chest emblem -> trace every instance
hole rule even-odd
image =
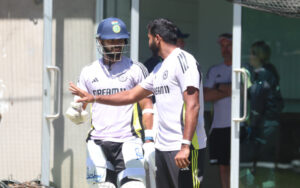
[[[167,79],[168,75],[168,70],[166,70],[163,74],[163,78],[164,80]]]
[[[121,82],[125,82],[127,80],[127,76],[124,74],[120,76],[119,75],[118,80]]]

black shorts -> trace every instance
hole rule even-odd
[[[155,160],[157,169],[156,174],[156,187],[159,188],[200,188],[200,184],[203,178],[203,172],[205,149],[195,150],[191,150],[190,157],[189,155],[190,164],[187,168],[181,169],[176,166],[174,158],[179,151],[160,151],[156,149]]]
[[[123,158],[122,151],[122,147],[123,143],[116,142],[112,142],[99,140],[94,140],[95,143],[101,147],[107,159],[107,160],[111,162],[115,169],[115,172],[118,173],[124,170],[125,168],[124,160]]]
[[[230,127],[225,127],[227,128],[214,128],[211,133],[209,137],[209,152],[210,164],[225,165],[229,165],[230,163],[230,139],[231,131]]]
[[[117,177],[118,173],[125,169],[125,166],[123,156],[121,150],[122,152],[122,147],[123,143],[113,142],[104,142],[101,140],[94,140],[95,143],[101,147],[107,159],[107,160],[111,162],[115,169],[114,171],[110,170],[107,170],[106,182],[110,182],[114,184],[116,187],[117,183]]]

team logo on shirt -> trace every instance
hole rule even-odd
[[[166,70],[163,74],[163,78],[164,80],[167,79],[168,75],[168,70]]]
[[[127,76],[124,74],[123,74],[119,76],[118,79],[120,82],[125,82],[127,80]]]

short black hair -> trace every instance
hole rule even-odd
[[[177,40],[178,36],[177,35],[177,31],[178,29],[174,23],[167,19],[163,18],[159,18],[151,21],[150,22],[147,26],[148,31],[152,36],[156,36],[158,34],[163,40],[163,41],[167,43],[176,45]]]

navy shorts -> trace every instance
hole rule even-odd
[[[211,133],[209,137],[209,152],[210,164],[225,165],[229,165],[230,163],[230,142],[231,128],[229,127],[225,127],[227,128],[214,128]]]

